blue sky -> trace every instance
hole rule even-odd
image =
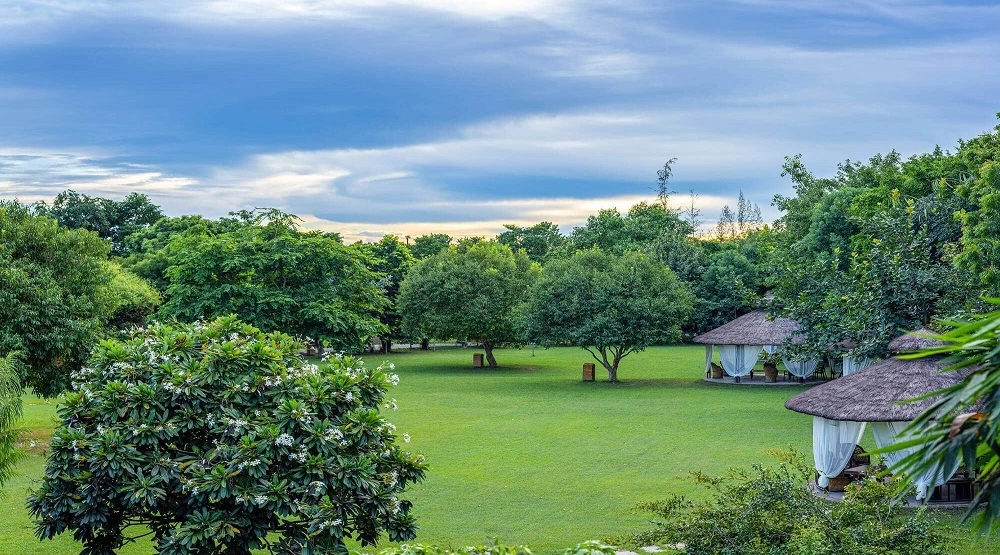
[[[814,172],[828,175],[844,158],[861,159],[895,148],[906,156],[977,135],[993,126],[1000,106],[1000,2],[749,0],[710,2],[523,0],[220,0],[208,1],[0,0],[0,196],[25,201],[48,199],[65,188],[109,198],[142,191],[173,215],[198,212],[215,217],[240,208],[271,205],[299,214],[312,226],[340,231],[351,238],[444,231],[454,235],[495,234],[504,223],[530,224],[549,219],[567,230],[601,208],[629,206],[652,195],[656,170],[676,156],[673,189],[698,192],[704,218],[710,220],[742,190],[772,219],[771,196],[792,190],[780,173],[783,156],[799,153]]]

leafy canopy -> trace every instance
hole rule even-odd
[[[439,253],[446,248],[452,243],[452,236],[442,233],[433,233],[421,236],[415,238],[410,249],[413,256],[418,260],[426,258]]]
[[[196,226],[173,237],[168,247],[166,300],[159,312],[161,317],[192,321],[233,314],[262,329],[282,331],[303,339],[307,338],[344,350],[360,350],[365,341],[383,330],[375,314],[385,306],[386,299],[376,284],[377,278],[366,266],[365,254],[360,250],[343,245],[337,236],[320,232],[297,230],[295,217],[275,210],[239,213],[213,231],[210,227]]]
[[[490,367],[497,366],[492,351],[494,347],[518,342],[520,338],[515,311],[522,304],[528,287],[541,270],[523,251],[515,253],[507,246],[488,241],[474,241],[449,248],[419,262],[410,271],[401,285],[397,302],[397,309],[402,317],[402,328],[413,336],[424,337],[470,339],[482,342]]]
[[[568,242],[567,238],[560,233],[558,225],[548,222],[541,222],[531,226],[523,227],[512,224],[504,224],[505,231],[500,233],[496,239],[498,243],[506,245],[514,251],[523,249],[531,260],[540,264],[544,262],[550,253],[564,246]]]
[[[401,283],[409,270],[416,262],[409,248],[394,235],[386,235],[378,241],[371,243],[358,243],[358,248],[366,255],[365,259],[369,269],[378,277],[377,285],[386,297],[388,302],[378,315],[378,319],[385,326],[380,334],[383,350],[389,352],[394,341],[405,337],[401,326],[402,320],[396,307],[396,303]]]
[[[120,201],[84,195],[72,190],[66,190],[56,196],[51,206],[43,202],[36,203],[35,209],[38,214],[48,216],[55,219],[63,226],[73,229],[85,229],[93,231],[111,243],[111,253],[117,256],[126,256],[130,254],[126,238],[152,225],[164,216],[160,207],[152,203],[146,195],[133,192]]]
[[[24,383],[40,395],[54,396],[66,389],[70,372],[80,367],[116,308],[116,301],[108,292],[115,276],[107,261],[109,245],[92,232],[81,229],[68,230],[49,217],[34,216],[23,206],[15,202],[0,201],[0,315],[0,353],[20,352],[24,363]]]
[[[204,325],[157,325],[136,332],[128,341],[102,341],[87,366],[74,376],[73,388],[58,411],[61,423],[54,433],[43,482],[28,498],[28,506],[36,521],[36,534],[43,540],[71,530],[88,555],[111,555],[136,533],[149,529],[158,555],[229,553],[248,555],[253,548],[279,554],[347,553],[345,542],[349,537],[371,546],[384,532],[392,542],[413,539],[416,527],[409,502],[399,498],[408,484],[421,480],[426,469],[421,457],[401,450],[392,426],[379,411],[396,405],[383,396],[398,377],[347,356],[320,366],[308,364],[296,357],[301,345],[285,334],[266,334],[229,316]]]
[[[639,253],[632,252],[619,255],[591,249],[577,252],[568,259],[555,261],[546,266],[541,277],[531,290],[526,320],[528,337],[546,345],[568,343],[584,348],[609,371],[609,381],[616,382],[618,365],[624,357],[652,345],[679,341],[681,326],[692,310],[693,297],[688,288],[679,281],[671,270]]]

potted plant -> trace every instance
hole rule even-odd
[[[771,353],[764,351],[761,356],[764,366],[764,370],[765,382],[773,383],[777,381],[778,370],[777,367],[777,362],[781,359],[777,352]]]

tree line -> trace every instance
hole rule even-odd
[[[879,356],[890,338],[904,330],[983,311],[981,297],[1000,295],[1000,131],[999,127],[946,151],[940,148],[904,160],[897,152],[874,156],[866,162],[844,161],[832,177],[811,174],[800,156],[787,157],[781,173],[791,180],[795,194],[772,199],[782,217],[765,226],[758,207],[741,193],[737,208],[724,207],[715,234],[698,233],[699,214],[693,193],[689,209],[671,208],[669,184],[674,159],[657,173],[656,199],[634,205],[626,212],[604,209],[567,234],[549,221],[525,227],[509,224],[495,237],[454,238],[439,234],[346,244],[338,233],[303,229],[297,216],[274,209],[242,210],[214,220],[197,215],[168,217],[144,195],[134,193],[121,200],[95,198],[66,190],[50,202],[26,206],[10,200],[0,203],[0,285],[0,310],[11,316],[0,323],[0,354],[18,352],[24,384],[47,396],[61,392],[99,338],[150,318],[188,322],[232,314],[261,329],[283,331],[322,349],[352,352],[363,350],[375,336],[386,351],[395,343],[461,338],[482,343],[490,366],[496,365],[494,347],[531,343],[579,345],[589,350],[615,380],[620,359],[649,345],[677,341],[712,328],[761,305],[804,324],[808,339],[795,349],[816,351],[850,338],[858,355]]]

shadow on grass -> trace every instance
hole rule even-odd
[[[406,371],[413,374],[458,376],[462,375],[473,376],[486,376],[507,375],[528,374],[537,373],[548,369],[538,366],[500,366],[496,368],[490,368],[486,367],[478,368],[463,364],[443,364],[431,366],[411,366],[407,367]]]

